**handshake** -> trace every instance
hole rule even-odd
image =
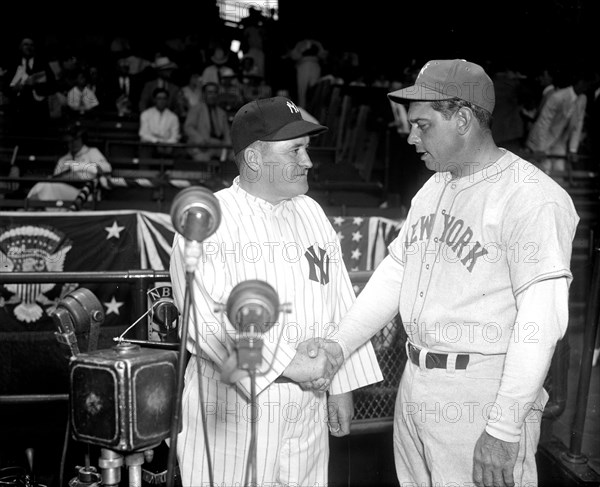
[[[341,346],[336,341],[320,338],[312,338],[300,343],[296,350],[296,354],[285,370],[282,375],[300,384],[303,389],[309,389],[321,391],[328,390],[332,379],[343,363],[344,359]]]
[[[329,389],[332,379],[343,363],[344,359],[341,346],[336,341],[320,338],[312,338],[300,343],[296,350],[296,354],[281,375],[296,382],[305,390],[315,390],[323,392]],[[238,368],[236,354],[232,353],[223,365],[221,377],[224,382],[232,384],[238,381],[248,373]]]

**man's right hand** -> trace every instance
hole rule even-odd
[[[344,359],[342,350],[340,345],[333,341],[320,338],[316,338],[307,340],[301,343],[296,350],[296,354],[282,375],[291,379],[299,383],[302,388],[322,391],[326,391],[330,386],[332,378],[342,365]]]

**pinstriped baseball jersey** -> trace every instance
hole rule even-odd
[[[203,252],[195,276],[193,305],[187,348],[200,359],[208,418],[208,431],[211,436],[216,485],[242,485],[250,432],[248,416],[249,379],[244,379],[235,387],[220,383],[220,367],[234,345],[235,332],[228,320],[215,310],[214,303],[225,303],[232,288],[241,281],[256,279],[267,281],[277,292],[281,303],[290,303],[292,312],[280,315],[279,320],[263,337],[263,368],[256,381],[259,416],[258,423],[259,483],[276,482],[304,485],[324,484],[327,480],[328,437],[325,393],[303,391],[295,384],[275,382],[293,358],[297,344],[311,337],[334,337],[337,325],[355,297],[342,257],[338,237],[320,206],[308,196],[298,196],[273,205],[242,190],[236,180],[232,186],[215,194],[221,204],[222,218],[218,230],[203,243]],[[197,395],[196,357],[192,357],[187,369],[183,409],[183,429],[178,442],[178,455],[184,485],[201,485],[208,480]],[[367,343],[349,358],[332,381],[330,392],[335,394],[349,391],[383,380],[371,343]],[[173,245],[170,268],[175,301],[181,308],[185,291],[184,266],[182,262],[184,239],[178,234]]]
[[[390,255],[405,267],[399,308],[409,339],[416,344],[434,351],[502,354],[506,352],[517,312],[515,296],[535,282],[556,277],[572,278],[570,263],[572,243],[579,218],[568,193],[533,165],[507,151],[499,160],[482,171],[447,180],[441,172],[433,175],[413,199],[411,210],[398,237],[390,246]]]

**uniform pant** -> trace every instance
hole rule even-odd
[[[499,388],[504,355],[478,360],[473,354],[466,370],[451,369],[453,361],[451,353],[447,369],[426,369],[423,356],[419,366],[407,361],[397,396],[394,426],[394,453],[397,475],[401,486],[470,487],[474,486],[472,474],[474,448],[487,423],[488,416],[494,417],[498,412],[494,402]],[[518,456],[514,471],[516,487],[533,487],[537,485],[537,475],[535,455],[539,439],[543,407],[548,397],[543,389],[536,403],[540,406],[530,411],[523,427]]]
[[[302,391],[297,384],[276,382],[258,395],[256,411],[257,425],[257,485],[266,487],[285,486],[325,486],[327,482],[327,472],[329,455],[326,398],[324,393]],[[246,486],[246,468],[250,449],[251,429],[251,407],[249,401],[233,386],[229,386],[214,378],[202,377],[206,416],[206,426],[202,420],[199,397],[196,356],[193,355],[187,368],[182,407],[182,431],[178,437],[177,450],[182,483],[184,487],[210,486],[203,428],[207,428],[214,483],[215,487]],[[253,478],[248,477],[248,486]]]

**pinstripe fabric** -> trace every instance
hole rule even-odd
[[[240,282],[251,279],[265,280],[277,291],[281,303],[290,303],[291,312],[283,314],[263,339],[263,368],[257,375],[256,386],[260,415],[258,419],[258,475],[261,485],[275,483],[306,485],[325,484],[327,479],[328,441],[325,394],[302,390],[295,384],[272,383],[292,361],[298,343],[314,336],[334,337],[341,318],[354,300],[354,294],[342,257],[337,235],[319,205],[308,196],[299,196],[274,205],[250,195],[240,188],[236,180],[231,187],[216,193],[221,205],[222,217],[219,229],[202,244],[203,252],[195,276],[187,348],[194,354],[187,371],[183,405],[183,429],[178,442],[178,456],[184,486],[208,485],[201,416],[198,406],[198,384],[195,358],[198,354],[201,366],[215,485],[243,485],[246,459],[250,437],[248,402],[249,398],[249,378],[242,379],[235,388],[220,382],[220,367],[235,345],[235,331],[225,317],[215,310],[215,303],[225,303],[232,288]],[[330,392],[334,394],[345,392],[383,380],[371,343],[367,343],[349,358],[333,380]],[[178,234],[174,242],[170,267],[175,302],[182,309],[185,287],[183,257],[184,239]],[[200,333],[199,343],[195,339],[197,326]]]

